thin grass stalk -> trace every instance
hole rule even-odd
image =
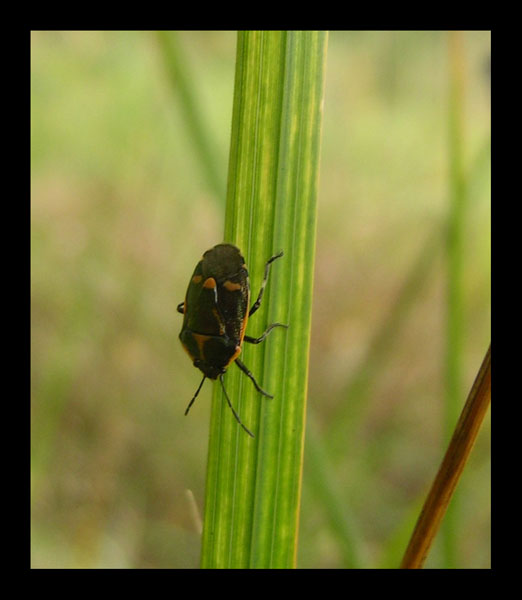
[[[491,395],[491,349],[489,346],[483,361],[456,426],[448,448],[428,495],[401,563],[401,569],[415,569],[422,568],[434,538],[446,511],[473,446],[490,403]]]
[[[304,436],[316,222],[316,200],[326,47],[326,32],[249,31],[238,33],[236,73],[225,231],[225,239],[241,248],[248,265],[253,296],[257,294],[267,259],[282,250],[285,256],[273,263],[262,306],[249,322],[248,335],[260,335],[271,322],[288,323],[288,331],[278,327],[262,345],[243,347],[242,358],[264,388],[275,396],[271,399],[260,397],[246,377],[232,366],[225,378],[228,393],[242,419],[256,436],[253,440],[237,425],[219,388],[214,389],[211,419],[201,565],[207,568],[295,568]]]

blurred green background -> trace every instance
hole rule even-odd
[[[37,32],[31,38],[31,393],[32,567],[37,568],[198,568],[199,559],[198,517],[203,505],[211,385],[203,389],[188,418],[182,415],[200,380],[177,339],[182,320],[175,308],[183,299],[189,277],[202,252],[222,240],[225,190],[232,109],[236,34],[230,31],[172,32],[168,38],[177,43],[170,58],[156,32]],[[298,562],[299,568],[396,567],[445,448],[448,429],[446,399],[448,261],[444,233],[452,200],[449,104],[452,60],[460,64],[462,127],[459,136],[466,193],[462,218],[461,285],[460,411],[490,341],[490,32],[458,32],[458,57],[447,32],[334,32],[329,39],[318,210],[318,228],[306,444]],[[449,535],[456,539],[456,565],[452,565],[441,533],[425,566],[490,568],[490,421],[488,415],[456,493]]]

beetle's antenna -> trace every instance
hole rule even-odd
[[[206,376],[204,375],[194,396],[187,407],[185,412],[185,416],[187,415],[191,407],[199,393],[202,386],[206,378]]]
[[[232,411],[237,421],[246,432],[253,438],[255,437],[253,433],[242,423],[239,416],[234,409],[224,386],[222,375],[219,375],[220,382],[228,404]]]

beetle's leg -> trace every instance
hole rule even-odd
[[[206,378],[206,376],[204,376],[200,383],[198,388],[194,396],[187,407],[185,412],[185,416],[187,415],[191,407],[199,393],[200,390]]]
[[[251,379],[257,391],[259,392],[265,396],[271,398],[273,398],[273,396],[262,389],[256,381],[253,375],[245,365],[238,359],[236,359],[235,362],[240,369]]]
[[[184,314],[184,301],[177,306],[177,312]]]
[[[246,342],[254,344],[257,344],[263,341],[271,331],[273,329],[278,326],[281,327],[288,328],[288,325],[287,325],[280,323],[272,323],[266,330],[259,338],[254,338],[250,336],[245,335],[243,339]]]
[[[265,269],[264,278],[256,301],[249,311],[249,317],[259,308],[264,291],[264,289],[267,283],[269,271],[270,264],[275,260],[284,255],[282,250],[280,253],[270,258],[265,265]]]
[[[229,398],[223,383],[223,375],[219,375],[219,377],[224,394],[226,398],[227,402],[235,417],[237,421],[246,432],[253,438],[255,437],[253,433],[242,423],[239,416],[233,407],[233,406]]]

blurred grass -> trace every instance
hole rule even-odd
[[[178,39],[178,33],[174,31],[157,31],[156,35],[163,57],[167,73],[173,89],[173,101],[179,100],[179,107],[185,119],[191,140],[191,148],[197,152],[202,166],[201,173],[207,176],[209,188],[215,195],[216,202],[224,203],[225,189],[225,176],[219,169],[221,165],[216,155],[216,143],[211,138],[211,131],[204,121],[205,114],[199,106],[199,96],[190,68],[187,64],[187,59],[183,52]]]
[[[181,111],[176,110],[155,35],[147,32],[35,32],[32,36],[31,380],[32,400],[32,566],[198,567],[199,538],[185,490],[191,489],[201,514],[208,428],[210,392],[203,390],[198,410],[185,419],[182,414],[197,381],[176,338],[181,324],[174,308],[184,294],[186,265],[195,264],[202,251],[221,240],[223,218]],[[379,368],[364,363],[370,347],[428,239],[447,215],[447,150],[445,102],[448,82],[446,32],[332,32],[330,36],[325,102],[309,390],[309,418],[322,445],[332,443],[329,495],[345,511],[336,517],[321,500],[325,480],[307,486],[313,475],[305,460],[298,567],[345,567],[346,551],[334,525],[339,519],[357,523],[352,539],[365,565],[394,564],[388,550],[430,482],[426,479],[444,446],[443,421],[445,272],[437,257],[392,340],[384,342]],[[465,32],[465,120],[470,212],[464,224],[462,247],[462,379],[466,390],[490,336],[490,257],[489,80],[484,69],[491,49],[489,32]],[[206,129],[215,146],[216,171],[226,174],[230,131],[235,40],[235,32],[177,32],[187,59]],[[464,567],[490,567],[489,424],[487,420],[459,486],[459,564]],[[358,368],[372,373],[371,390],[360,403],[346,391]],[[438,540],[426,566],[444,567],[443,551]],[[347,425],[347,453],[341,436],[331,434],[340,414]]]
[[[415,263],[410,269],[400,289],[384,316],[381,324],[368,344],[366,353],[348,381],[344,393],[350,408],[349,413],[345,410],[331,420],[333,424],[329,432],[328,438],[321,441],[316,434],[309,435],[307,443],[307,454],[311,476],[309,485],[322,499],[323,503],[329,507],[327,513],[331,519],[331,530],[338,538],[342,550],[345,567],[358,568],[368,563],[361,558],[364,553],[364,548],[358,540],[361,536],[352,534],[356,526],[349,514],[342,515],[339,498],[335,492],[335,461],[331,457],[340,457],[356,451],[353,444],[357,427],[360,427],[364,417],[364,402],[368,400],[372,391],[372,384],[378,380],[378,375],[392,355],[395,340],[404,326],[417,298],[430,277],[443,238],[441,230],[446,231],[445,227],[437,226],[415,259]],[[395,542],[386,550],[387,558],[383,561],[389,565],[397,564],[402,548]],[[398,528],[401,532],[400,539],[407,543],[405,527]],[[408,522],[414,517],[408,517]],[[395,533],[393,539],[398,538]]]
[[[445,415],[444,419],[445,439],[449,443],[463,403],[462,367],[463,349],[463,240],[467,206],[467,180],[464,168],[465,132],[464,128],[465,88],[465,55],[463,35],[461,31],[450,31],[448,35],[448,175],[449,200],[448,223],[446,243],[447,283],[447,309],[445,363]],[[457,568],[459,563],[458,556],[458,542],[459,494],[457,489],[448,507],[441,529],[444,546],[444,563],[449,568]]]

